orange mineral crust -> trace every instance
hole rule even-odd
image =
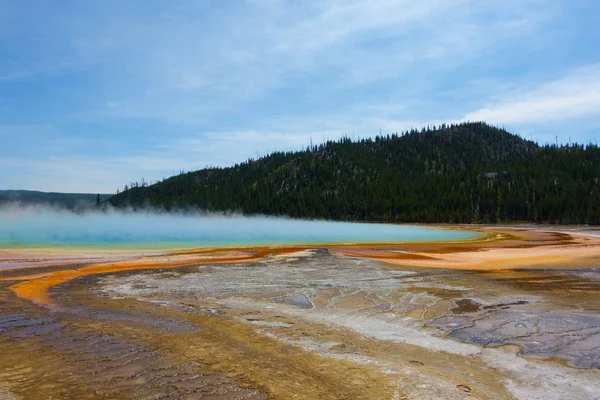
[[[482,239],[452,242],[442,242],[339,245],[311,245],[246,248],[181,250],[159,254],[129,253],[122,251],[116,252],[87,254],[78,249],[75,254],[65,251],[48,251],[47,259],[53,260],[50,264],[39,265],[38,260],[44,255],[45,249],[34,250],[36,257],[32,263],[28,264],[25,257],[20,258],[19,268],[32,270],[31,274],[15,275],[17,271],[11,270],[9,275],[0,279],[6,281],[22,281],[11,286],[12,290],[20,297],[42,305],[53,306],[48,293],[50,288],[83,276],[133,270],[180,267],[199,264],[236,263],[253,261],[271,254],[280,255],[317,247],[328,248],[331,252],[351,257],[375,259],[398,267],[476,270],[504,270],[518,268],[580,268],[598,265],[600,258],[600,236],[593,232],[572,229],[568,230],[555,228],[496,226],[459,226],[451,229],[470,230],[484,234]],[[85,259],[84,266],[40,272],[38,267],[59,265],[63,257],[63,264],[70,264],[75,260]],[[86,265],[92,257],[96,260],[105,257],[106,261]],[[30,255],[32,250],[25,250],[25,255]],[[17,250],[12,250],[13,257]]]
[[[600,237],[597,233],[577,230],[564,230],[522,227],[482,227],[477,230],[488,235],[486,239],[467,242],[443,243],[430,243],[375,245],[334,246],[329,249],[333,252],[347,256],[376,259],[395,266],[415,267],[422,268],[492,271],[512,269],[581,268],[600,267]]]
[[[198,254],[191,252],[185,252],[155,256],[146,256],[123,261],[102,263],[86,266],[76,269],[67,269],[46,273],[16,276],[1,280],[20,281],[9,288],[18,296],[38,304],[48,306],[55,305],[51,300],[48,292],[51,287],[88,275],[109,273],[133,270],[183,267],[191,265],[246,262],[255,260],[275,251],[264,250],[256,251],[227,251],[215,250],[211,252],[202,252]],[[294,251],[291,249],[281,249],[277,252]]]

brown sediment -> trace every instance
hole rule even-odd
[[[0,382],[0,399],[75,398],[79,399],[106,398],[112,399],[131,398],[172,398],[182,399],[209,398],[217,400],[266,400],[267,394],[251,388],[243,382],[236,382],[223,375],[217,375],[198,362],[192,362],[150,347],[138,338],[124,334],[122,325],[114,321],[113,334],[102,330],[101,326],[75,318],[42,312],[30,303],[16,298],[7,291],[0,291],[0,298]],[[155,334],[168,336],[166,332],[154,329]],[[149,331],[147,326],[139,331]]]
[[[63,294],[77,299],[77,303],[105,310],[127,310],[131,313],[152,315],[156,319],[175,316],[200,328],[202,332],[169,334],[129,325],[125,331],[120,323],[91,322],[87,328],[107,334],[125,334],[183,360],[209,364],[207,372],[228,376],[262,390],[274,399],[302,398],[307,399],[396,399],[409,398],[408,393],[418,392],[417,386],[424,385],[425,379],[437,379],[452,388],[451,382],[467,382],[477,398],[484,398],[491,392],[499,399],[513,398],[489,366],[468,357],[436,352],[414,345],[384,342],[329,325],[310,322],[266,312],[255,311],[249,314],[244,310],[228,309],[226,314],[214,314],[202,312],[187,312],[170,308],[158,308],[146,303],[129,300],[99,299],[91,295],[84,285],[71,285]],[[329,343],[331,355],[327,356],[306,350],[302,342]],[[259,322],[287,323],[286,328],[270,328],[268,336],[260,325],[250,324],[241,320]],[[383,372],[379,362],[392,365],[403,370]],[[379,361],[375,362],[358,362],[353,359],[357,356]]]
[[[449,309],[455,314],[459,314],[470,313],[475,312],[480,310],[481,306],[482,305],[470,299],[457,299],[455,301],[456,307]]]
[[[359,248],[358,246],[355,248],[345,248],[342,250],[338,250],[334,248],[331,249],[338,252],[346,256],[362,257],[367,258],[385,260],[389,259],[404,260],[435,260],[436,257],[423,254],[419,254],[402,250],[397,250],[386,248],[382,249],[378,248]]]

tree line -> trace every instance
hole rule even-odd
[[[285,215],[291,217],[359,221],[448,223],[494,223],[523,221],[539,223],[600,224],[600,151],[597,145],[571,144],[567,146],[549,145],[542,146],[501,129],[479,122],[444,125],[354,141],[347,137],[317,145],[310,145],[305,150],[294,152],[278,152],[226,168],[209,168],[180,174],[151,185],[136,185],[110,198],[109,202],[115,206],[160,207],[168,210],[193,206],[210,211],[232,211],[247,214]]]

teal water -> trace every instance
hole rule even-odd
[[[34,208],[13,208],[0,209],[0,248],[17,247],[96,247],[125,248],[192,248],[196,247],[346,243],[377,243],[468,240],[479,237],[476,233],[416,226],[296,220],[266,217],[244,217],[212,216],[197,214],[168,214],[121,212],[114,211],[106,213],[97,212],[78,215],[69,212]]]

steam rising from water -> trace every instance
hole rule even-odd
[[[57,247],[62,246],[152,248],[158,247],[185,248],[209,246],[220,246],[294,244],[438,241],[470,239],[478,236],[473,233],[412,226],[296,220],[282,218],[229,216],[193,212],[177,213],[124,211],[120,210],[92,211],[81,214],[47,207],[31,206],[12,206],[0,207],[0,247]]]

